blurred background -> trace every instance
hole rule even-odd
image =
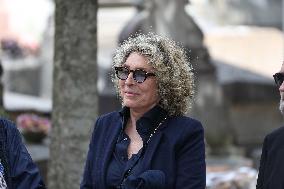
[[[97,87],[97,107],[98,112],[93,119],[102,114],[121,108],[110,79],[112,58],[113,53],[118,44],[137,32],[147,32],[152,31],[162,35],[166,35],[182,44],[188,52],[195,71],[196,79],[196,95],[192,110],[188,115],[201,121],[205,127],[207,150],[207,188],[239,188],[248,189],[255,188],[255,184],[263,140],[265,135],[284,124],[283,119],[278,109],[279,96],[278,90],[274,84],[272,75],[279,70],[283,61],[283,4],[282,0],[153,0],[99,0],[97,14]],[[55,29],[55,3],[51,0],[0,0],[0,40],[1,44],[0,57],[3,69],[1,95],[1,115],[15,121],[22,132],[30,153],[39,166],[46,181],[49,167],[47,163],[50,157],[50,135],[52,115],[54,39]],[[25,126],[25,120],[33,120],[34,125],[39,124],[43,134],[24,135],[30,126]]]

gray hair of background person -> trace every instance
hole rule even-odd
[[[147,34],[139,34],[134,37],[130,37],[119,46],[116,50],[113,59],[113,67],[123,65],[130,54],[134,52],[141,54],[147,58],[149,63],[154,67],[158,86],[158,93],[161,98],[159,105],[169,112],[167,113],[172,116],[185,115],[190,108],[192,103],[194,92],[194,75],[192,66],[183,48],[171,39],[151,33]],[[116,88],[117,93],[120,98],[118,80],[113,73],[112,80]]]

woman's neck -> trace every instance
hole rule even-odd
[[[157,105],[155,103],[154,105],[150,107],[145,109],[141,108],[138,109],[130,108],[130,118],[132,123],[136,123],[137,120],[141,118],[144,114],[150,110],[155,106]]]

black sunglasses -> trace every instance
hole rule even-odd
[[[133,79],[138,83],[143,83],[147,78],[147,77],[151,76],[155,76],[155,74],[154,73],[150,73],[145,71],[141,69],[131,70],[126,67],[115,67],[115,72],[117,77],[122,80],[126,80],[131,72],[133,73]]]
[[[282,73],[277,73],[273,75],[275,82],[278,88],[279,87],[282,85],[284,78],[284,74]]]

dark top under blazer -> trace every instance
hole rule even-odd
[[[149,170],[161,170],[165,175],[165,188],[172,189],[204,189],[206,184],[205,146],[204,143],[204,131],[201,123],[193,119],[183,116],[173,117],[168,118],[151,139],[147,147],[143,158],[141,161],[142,166],[141,174]],[[114,112],[102,116],[97,119],[89,147],[85,168],[80,189],[106,189],[106,171],[118,137],[122,127],[121,117],[118,112]]]
[[[284,127],[282,127],[272,132],[272,133],[266,136],[263,145],[261,159],[260,163],[259,172],[257,183],[257,189],[283,189],[284,187]]]

